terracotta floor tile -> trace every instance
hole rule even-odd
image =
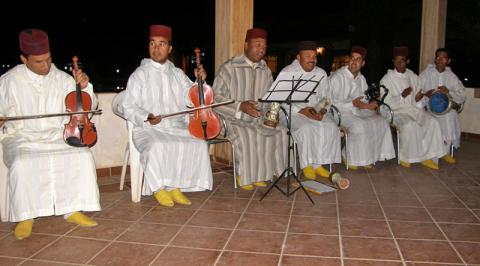
[[[475,217],[469,210],[465,209],[447,209],[433,208],[429,208],[429,210],[431,214],[437,222],[454,223],[480,223],[480,220]]]
[[[136,265],[140,266],[145,265],[149,265],[157,255],[163,248],[162,246],[158,246],[142,244],[126,243],[120,243],[116,242],[109,246],[93,259],[89,264],[98,265],[113,265],[117,266],[128,265]]]
[[[153,244],[162,245],[166,245],[180,229],[180,226],[174,225],[168,225],[152,223],[136,223],[128,228],[126,232],[121,235],[118,239],[118,241],[132,242]]]
[[[185,226],[179,233],[175,238],[171,244],[171,245],[175,246],[190,247],[194,248],[217,249],[221,250],[225,245],[232,231],[233,230],[227,230],[215,228],[195,227]]]
[[[464,206],[456,197],[452,195],[424,194],[420,194],[419,196],[426,207],[439,208],[464,208]]]
[[[248,199],[232,198],[223,198],[217,197],[219,198],[210,198],[201,209],[206,210],[228,211],[238,212],[242,212],[246,207],[249,200]]]
[[[379,206],[377,205],[340,205],[339,208],[340,214],[340,218],[343,219],[354,219],[358,218],[367,219],[376,219],[383,220],[384,218],[383,214]]]
[[[288,220],[289,220],[289,216],[283,215],[271,215],[256,213],[245,213],[240,222],[237,229],[253,230],[268,231],[273,231],[286,232]]]
[[[288,265],[295,266],[315,266],[319,265],[326,266],[338,266],[342,265],[340,259],[328,258],[311,257],[293,256],[283,256],[281,265],[288,266]]]
[[[250,204],[247,210],[248,213],[257,213],[268,214],[285,215],[289,215],[291,211],[292,206],[292,202],[268,200],[259,201],[257,200],[253,200]]]
[[[16,224],[15,223],[5,222],[0,222],[0,231],[6,231],[8,232],[13,231]]]
[[[386,206],[382,209],[384,209],[387,219],[391,220],[402,221],[412,221],[433,222],[424,208],[401,207],[394,207]]]
[[[33,266],[64,266],[73,265],[69,263],[67,263],[56,262],[45,260],[41,260],[29,259],[31,260],[27,260],[23,263],[20,265]],[[79,264],[72,264],[74,265],[78,265]]]
[[[318,256],[339,257],[340,255],[338,239],[338,236],[309,235],[305,234],[293,234],[289,233],[287,237],[287,241],[284,250],[284,254],[293,255],[303,255]]]
[[[22,240],[18,240],[11,234],[0,240],[0,256],[6,256],[27,258],[31,256],[58,238],[57,236],[42,235],[36,234],[32,234],[29,238]]]
[[[309,192],[309,194],[315,203],[315,204],[322,203],[330,203],[335,204],[336,202],[336,193],[334,192],[322,193],[321,195]],[[295,201],[298,202],[305,202],[310,203],[310,201],[307,196],[303,192],[299,191],[295,193],[296,197]]]
[[[381,259],[388,260],[399,260],[400,258],[396,247],[393,239],[366,238],[356,237],[342,237],[342,242],[344,253],[344,257],[349,258]]]
[[[386,221],[378,220],[354,219],[343,219],[340,221],[341,229],[341,234],[344,236],[355,236],[378,237],[392,237],[388,229]]]
[[[284,238],[285,233],[278,233],[266,232],[254,231],[236,230],[233,235],[228,244],[225,250],[240,251],[254,252],[275,253],[280,253]]]
[[[336,204],[329,204],[317,203],[314,205],[308,202],[295,202],[294,204],[293,215],[313,216],[328,217],[337,217],[337,209]]]
[[[212,197],[216,197],[235,198],[242,198],[247,199],[251,198],[254,194],[255,192],[254,190],[250,191],[244,190],[239,188],[235,189],[232,185],[228,184],[222,184],[219,188],[218,190],[213,193]]]
[[[235,212],[213,211],[200,210],[194,214],[193,218],[189,221],[189,225],[209,227],[223,228],[228,229],[234,229],[242,213]]]
[[[12,258],[0,257],[0,265],[5,266],[13,266],[17,265],[24,260],[20,259]]]
[[[108,240],[112,240],[122,233],[128,227],[133,223],[126,221],[114,220],[96,219],[98,226],[94,227],[78,227],[68,234],[68,236],[73,236],[91,238]]]
[[[40,259],[56,261],[64,262],[69,263],[85,263],[88,261],[97,253],[109,243],[106,241],[64,237],[34,256],[33,259]]]
[[[272,200],[289,201],[293,201],[295,194],[304,194],[304,192],[299,190],[293,195],[291,195],[288,197],[286,196],[277,189],[273,188],[265,197],[264,200]],[[254,201],[259,201],[264,195],[267,191],[268,190],[268,186],[263,188],[259,187],[257,188],[253,198]],[[286,191],[286,187],[282,186],[279,186],[285,191]],[[290,189],[295,189],[295,187],[294,187]]]
[[[383,207],[384,206],[401,206],[418,207],[422,207],[421,203],[417,199],[413,193],[406,193],[392,192],[390,193],[382,194],[378,194],[379,199]]]
[[[318,217],[296,216],[292,216],[290,225],[289,229],[289,233],[300,233],[315,234],[338,235],[338,223],[337,218],[322,218]]]
[[[460,259],[455,252],[446,241],[434,241],[412,240],[398,240],[399,245],[405,260],[411,261],[430,262],[462,263]]]
[[[398,262],[392,261],[388,261],[368,260],[355,260],[347,259],[345,260],[344,261],[344,266],[398,266],[403,265],[399,260]]]
[[[480,242],[480,225],[476,224],[475,225],[467,224],[445,224],[441,223],[440,226],[450,240],[455,241],[467,241]]]
[[[251,253],[232,252],[226,251],[221,256],[219,260],[217,265],[236,266],[251,265],[274,266],[278,265],[279,256],[278,255]]]
[[[441,232],[434,223],[422,222],[393,221],[389,221],[390,225],[392,229],[393,233],[396,238],[424,239],[428,239],[445,240]]]
[[[185,224],[195,211],[196,210],[192,210],[173,207],[171,208],[163,207],[156,207],[141,219],[142,222],[162,223],[181,225]]]
[[[464,260],[468,263],[475,264],[480,264],[480,243],[458,242],[453,242],[453,244],[458,251],[461,255]]]
[[[354,205],[378,205],[378,201],[373,192],[373,191],[366,193],[359,192],[357,193],[353,193],[348,191],[349,189],[345,190],[347,191],[342,191],[338,193],[338,200],[341,205],[345,204]]]
[[[168,266],[170,265],[175,266],[194,265],[203,266],[214,265],[215,262],[221,251],[202,250],[196,249],[192,249],[173,247],[167,247],[161,254],[151,265],[156,266]]]
[[[102,210],[98,216],[95,217],[109,219],[114,219],[130,221],[135,221],[139,219],[149,211],[152,207],[139,204],[117,204],[109,208]]]
[[[64,216],[51,216],[49,217],[42,217],[35,219],[35,221],[32,228],[34,233],[38,233],[53,234],[62,235],[74,228],[76,225],[72,223],[67,222],[63,217]]]

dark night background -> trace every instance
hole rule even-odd
[[[140,1],[128,3],[112,3],[108,6],[99,6],[100,1],[68,2],[69,9],[63,8],[66,4],[42,3],[34,4],[18,3],[3,12],[0,21],[2,35],[0,59],[0,73],[19,63],[18,42],[18,33],[25,28],[40,28],[48,32],[54,62],[59,68],[70,62],[72,55],[77,54],[96,89],[105,91],[124,86],[129,75],[139,64],[142,58],[148,57],[148,30],[150,24],[165,24],[173,27],[174,62],[178,65],[182,55],[190,55],[195,47],[200,47],[206,54],[204,64],[209,74],[209,84],[213,81],[214,71],[215,0],[197,1],[194,6],[190,1]],[[303,40],[315,40],[326,49],[325,55],[319,58],[319,65],[329,73],[334,56],[347,54],[350,45],[362,45],[368,48],[367,64],[362,71],[369,82],[377,82],[391,65],[392,46],[407,45],[410,49],[411,63],[409,67],[418,73],[422,4],[422,0],[346,1],[295,1],[281,4],[277,1],[256,0],[254,4],[254,26],[265,28],[268,32],[268,54],[276,54],[278,59],[278,71],[292,59],[296,42]],[[470,87],[480,87],[480,79],[478,63],[480,56],[480,0],[448,0],[446,45],[452,52],[452,70]]]

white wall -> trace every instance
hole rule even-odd
[[[480,98],[474,98],[474,88],[466,88],[466,101],[464,109],[460,115],[461,126],[462,128],[462,132],[472,133],[476,134],[480,134]],[[475,89],[480,91],[480,88]]]

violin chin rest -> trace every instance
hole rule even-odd
[[[85,147],[86,145],[81,143],[80,139],[76,137],[72,136],[73,137],[68,137],[66,140],[67,144],[71,145],[69,146],[80,147]]]

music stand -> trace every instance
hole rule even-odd
[[[275,187],[283,194],[288,197],[301,188],[314,205],[314,202],[307,191],[302,184],[292,168],[290,158],[290,152],[294,148],[291,139],[291,115],[292,103],[299,102],[308,102],[309,97],[314,94],[316,89],[324,77],[320,77],[313,74],[308,74],[297,72],[281,72],[277,78],[265,95],[258,101],[263,102],[273,102],[284,103],[288,105],[288,116],[284,108],[281,108],[287,117],[287,133],[288,137],[287,156],[287,167],[275,181],[270,186],[260,199],[261,202],[269,192]],[[287,177],[287,185],[286,192],[276,184],[284,177]],[[296,180],[299,186],[291,192],[291,175]]]

